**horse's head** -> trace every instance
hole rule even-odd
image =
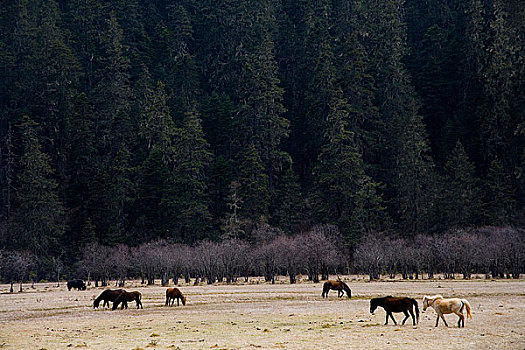
[[[374,312],[378,306],[378,304],[377,299],[371,299],[370,302],[370,313],[373,314],[374,314]]]
[[[185,305],[186,303],[186,298],[183,294],[182,299],[182,304]]]
[[[423,312],[427,310],[426,309],[429,307],[429,298],[426,296],[423,297],[423,303],[422,301],[423,307]]]
[[[425,295],[423,299],[423,311],[427,311],[425,310],[429,307],[433,307],[433,304],[436,299],[443,299],[443,296],[441,295],[427,296]]]
[[[98,308],[99,306],[100,301],[99,299],[95,299],[94,302],[94,308]]]

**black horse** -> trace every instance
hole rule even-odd
[[[69,291],[73,288],[75,288],[78,290],[86,290],[87,288],[86,284],[83,280],[79,279],[74,279],[76,280],[69,280],[67,283],[67,287]]]
[[[383,307],[386,312],[386,320],[385,325],[389,324],[388,323],[388,317],[390,316],[395,324],[398,325],[391,312],[403,312],[405,316],[404,320],[402,322],[403,326],[410,314],[413,320],[413,326],[419,321],[419,311],[417,302],[415,299],[404,297],[395,297],[389,296],[381,298],[374,298],[370,300],[370,313],[374,313],[375,309],[379,306]],[[414,318],[413,306],[415,308],[416,316]]]
[[[115,301],[120,295],[125,290],[121,289],[113,290],[107,289],[102,292],[94,301],[94,308],[98,308],[100,301],[103,301],[103,306],[104,308],[107,304],[107,307],[109,307],[109,302],[115,302]]]

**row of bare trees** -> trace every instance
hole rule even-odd
[[[291,283],[295,283],[298,274],[307,274],[312,281],[318,282],[320,278],[326,279],[329,271],[335,271],[336,267],[344,264],[338,229],[330,225],[321,225],[315,227],[309,232],[291,237],[276,229],[268,226],[259,227],[254,234],[258,243],[253,244],[237,239],[226,239],[220,242],[204,240],[193,246],[171,243],[161,240],[143,244],[137,247],[122,245],[107,247],[96,244],[87,245],[79,265],[79,273],[97,284],[107,285],[110,280],[115,280],[117,285],[124,285],[126,278],[140,277],[145,284],[154,284],[156,279],[160,279],[162,285],[167,285],[171,278],[176,285],[180,277],[189,282],[191,278],[209,283],[219,281],[234,282],[241,277],[246,281],[252,276],[264,276],[265,281],[275,283],[275,275],[288,275]]]
[[[372,280],[384,275],[394,278],[398,273],[405,279],[422,278],[425,272],[430,279],[437,273],[443,273],[446,278],[455,278],[459,273],[465,278],[470,278],[472,273],[483,273],[488,278],[518,278],[525,269],[525,230],[506,227],[488,227],[477,229],[453,231],[441,236],[418,235],[412,239],[391,237],[380,233],[367,234],[355,249],[352,261],[346,251],[336,226],[320,225],[305,233],[289,237],[279,230],[268,226],[259,227],[254,232],[255,245],[242,240],[231,238],[218,242],[204,240],[193,246],[172,243],[163,240],[155,241],[132,247],[122,244],[113,247],[91,244],[84,249],[82,258],[76,268],[68,268],[69,277],[81,277],[106,287],[111,280],[122,287],[129,278],[142,278],[142,283],[152,285],[157,279],[165,286],[172,280],[176,285],[182,277],[188,283],[193,279],[210,283],[218,281],[235,282],[239,277],[247,281],[250,276],[264,276],[266,281],[274,283],[276,275],[287,275],[291,284],[295,283],[298,275],[306,275],[313,282],[328,278],[328,273],[348,272],[367,273]],[[0,250],[0,279],[6,283],[10,283],[12,292],[14,283],[19,283],[22,292],[22,282],[31,280],[32,272],[38,263],[38,259],[26,252]],[[59,259],[51,266],[58,282],[65,267]]]
[[[483,273],[487,278],[496,277],[519,278],[521,272],[525,271],[525,230],[520,230],[507,227],[485,227],[477,229],[452,231],[444,235],[437,236],[419,235],[412,239],[398,238],[390,238],[383,234],[370,234],[364,237],[354,254],[354,262],[356,267],[360,272],[367,273],[371,279],[377,279],[383,274],[392,277],[399,273],[404,278],[419,278],[425,271],[429,278],[433,278],[435,273],[442,272],[445,278],[454,278],[459,273],[465,278],[470,278],[473,273]]]

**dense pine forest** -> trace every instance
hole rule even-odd
[[[5,0],[0,7],[0,250],[3,256],[33,256],[32,275],[50,279],[63,268],[70,273],[89,247],[140,247],[160,241],[192,247],[235,239],[255,246],[273,236],[291,239],[321,227],[335,228],[339,247],[351,257],[354,250],[362,256],[363,238],[378,232],[390,239],[417,241],[414,237],[444,237],[454,230],[494,226],[517,228],[516,238],[523,246],[525,213],[525,6],[520,0]],[[523,250],[517,262],[523,268]]]

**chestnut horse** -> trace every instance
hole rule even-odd
[[[141,293],[137,291],[130,292],[124,291],[117,297],[118,298],[114,301],[112,309],[113,310],[117,309],[118,305],[122,302],[121,310],[125,308],[127,309],[128,307],[127,303],[132,301],[136,301],[137,309],[139,308],[143,308],[141,301]]]
[[[348,298],[351,298],[351,291],[347,284],[339,280],[340,281],[327,280],[324,284],[323,286],[322,297],[328,297],[328,293],[330,289],[339,291],[338,292],[338,297],[342,297],[346,291]]]
[[[439,322],[440,317],[448,328],[448,325],[443,315],[446,314],[454,313],[459,316],[458,323],[458,327],[464,327],[465,316],[463,314],[463,309],[466,308],[467,317],[472,319],[471,311],[471,307],[469,303],[466,299],[453,298],[447,299],[440,295],[436,295],[432,296],[424,296],[423,301],[423,311],[426,311],[427,307],[432,307],[436,311],[437,315],[436,323],[435,327],[437,327]]]
[[[113,290],[107,289],[102,292],[94,301],[94,308],[98,308],[99,306],[100,301],[103,300],[103,307],[108,306],[109,308],[109,302],[115,302],[115,301],[118,297],[125,290],[121,289]]]
[[[181,292],[178,288],[168,288],[166,291],[166,306],[170,306],[170,302],[171,300],[171,305],[172,307],[176,298],[177,300],[177,306],[179,306],[179,298],[184,306],[186,302],[186,298]]]
[[[405,316],[401,324],[404,325],[409,316],[409,312],[413,320],[414,327],[419,321],[419,311],[417,302],[415,299],[404,297],[396,297],[388,296],[386,297],[378,298],[374,298],[370,300],[370,313],[373,314],[377,307],[380,306],[384,308],[386,312],[386,320],[385,325],[389,324],[388,323],[388,317],[390,316],[396,326],[397,323],[392,314],[394,312],[403,312]],[[414,317],[413,308],[414,308],[416,313],[416,317]]]

